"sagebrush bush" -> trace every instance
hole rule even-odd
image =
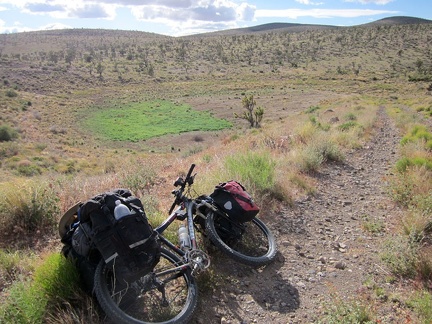
[[[430,228],[432,224],[432,214],[420,211],[420,210],[414,208],[404,214],[401,221],[402,225],[403,233],[409,237],[412,241],[420,243],[432,232],[432,228]]]
[[[412,241],[409,237],[402,235],[395,235],[397,236],[390,237],[383,242],[382,251],[380,255],[382,261],[386,264],[393,274],[409,278],[413,278],[416,274],[417,258],[417,253],[418,247],[416,243]]]
[[[144,165],[140,165],[137,167],[132,169],[128,168],[121,174],[120,181],[120,186],[127,188],[132,191],[135,195],[139,195],[143,194],[149,190],[155,183],[157,175],[154,169],[147,167]]]
[[[0,142],[4,142],[11,141],[17,138],[18,136],[18,132],[14,129],[12,128],[8,125],[3,124],[1,125],[0,126]]]
[[[407,168],[405,172],[401,173],[397,173],[389,180],[389,189],[391,197],[399,204],[404,207],[418,209],[420,212],[425,211],[429,211],[432,209],[431,205],[432,179],[432,171],[422,165],[421,167],[415,167]]]
[[[299,151],[296,157],[296,163],[300,171],[305,172],[314,172],[318,171],[319,167],[323,164],[329,161],[334,161],[339,162],[345,159],[344,155],[339,146],[331,140],[329,136],[317,136],[315,140],[311,141],[306,145],[299,147]]]

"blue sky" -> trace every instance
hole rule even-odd
[[[357,25],[392,16],[411,16],[432,20],[432,0],[289,0],[285,1],[263,0],[0,0],[0,33],[6,33],[65,28],[92,28],[136,30],[176,36],[258,25],[273,22],[280,22],[348,26]]]

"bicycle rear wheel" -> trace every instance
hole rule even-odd
[[[273,261],[277,253],[276,241],[272,233],[262,221],[256,217],[249,222],[240,223],[230,220],[228,216],[219,212],[209,211],[206,216],[206,232],[210,239],[219,249],[230,257],[239,262],[247,265],[256,266],[260,266],[265,265]]]
[[[112,267],[108,267],[102,259],[95,272],[95,291],[98,302],[108,317],[116,323],[131,323],[135,324],[152,323],[187,323],[192,316],[197,304],[197,285],[189,267],[184,267],[174,271],[167,271],[181,264],[180,258],[162,247],[160,260],[152,272],[131,283],[122,282],[116,277]]]

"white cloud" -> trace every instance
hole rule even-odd
[[[133,0],[55,0],[48,1],[44,0],[0,0],[0,4],[8,4],[20,8],[24,13],[31,14],[46,15],[57,18],[90,18],[113,19],[116,15],[116,10],[121,7],[128,7],[137,19],[151,21],[155,20],[186,21],[193,20],[205,22],[229,22],[241,20],[246,21],[253,20],[255,7],[244,2],[240,4],[229,0],[143,0],[139,1]]]
[[[376,10],[364,9],[365,10],[359,9],[311,9],[307,10],[297,9],[288,9],[284,10],[256,10],[256,18],[287,18],[296,19],[299,17],[327,18],[332,18],[336,17],[349,18],[386,14],[397,14],[397,11]]]
[[[346,2],[351,2],[365,4],[372,4],[381,5],[385,5],[389,3],[395,1],[393,0],[343,0]]]
[[[237,28],[239,23],[243,21],[253,21],[255,15],[256,7],[248,4],[245,2],[238,4],[228,0],[196,0],[182,1],[182,7],[179,3],[174,7],[170,7],[165,4],[174,0],[149,0],[145,3],[155,3],[151,5],[149,4],[138,6],[131,6],[131,12],[138,20],[150,22],[161,23],[169,27],[173,30],[175,35],[181,35],[212,31],[231,28]]]
[[[301,4],[308,5],[321,5],[325,3],[321,2],[315,2],[308,0],[294,0],[297,2]]]
[[[165,4],[174,0],[150,0],[145,2],[154,4],[147,4],[139,6],[131,6],[132,12],[137,19],[150,21],[158,19],[175,21],[178,22],[194,20],[194,21],[211,22],[230,22],[240,20],[252,20],[254,16],[255,6],[248,5],[247,3],[237,4],[231,1],[223,0],[195,0],[183,1],[183,6],[169,6]]]

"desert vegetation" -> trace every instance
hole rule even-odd
[[[74,203],[115,187],[128,187],[142,199],[151,222],[155,225],[161,221],[171,202],[171,181],[192,162],[198,165],[197,192],[209,194],[217,183],[236,178],[244,184],[259,203],[268,209],[267,222],[271,223],[273,214],[301,199],[313,196],[322,168],[344,163],[347,154],[363,147],[374,131],[377,111],[382,106],[400,128],[399,158],[386,182],[389,197],[404,210],[403,217],[393,220],[396,229],[387,233],[379,254],[391,282],[399,281],[407,293],[394,297],[411,316],[423,323],[431,322],[432,247],[432,24],[394,24],[343,28],[278,30],[231,34],[212,34],[175,38],[146,33],[108,30],[63,30],[0,35],[0,184],[0,322],[30,323],[81,322],[103,322],[93,301],[79,286],[79,278],[73,266],[60,257],[56,225],[62,214]],[[350,314],[350,323],[366,323],[377,319],[375,308],[359,299],[353,303],[340,300],[327,308],[323,322],[336,322]],[[382,232],[386,225],[364,218],[364,231]],[[203,287],[215,286],[219,276],[211,272],[200,280]],[[369,292],[378,296],[381,292],[371,284]]]

